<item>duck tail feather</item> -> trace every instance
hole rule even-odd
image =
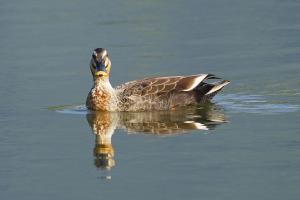
[[[222,88],[229,84],[231,82],[227,80],[222,80],[224,81],[220,81],[212,84],[214,86],[204,95],[209,96],[213,96],[217,93],[222,90]]]

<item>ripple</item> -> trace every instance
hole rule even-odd
[[[59,113],[68,114],[87,115],[86,114],[90,113],[90,112],[86,107],[85,105],[63,105],[65,106],[60,106],[50,107],[49,110],[53,110]]]
[[[220,95],[215,97],[214,99],[217,105],[221,107],[229,112],[236,113],[247,113],[266,114],[287,113],[296,112],[300,111],[300,105],[295,104],[281,103],[272,103],[268,101],[266,97],[262,95],[244,94],[227,94],[225,95]],[[68,114],[85,115],[91,113],[86,107],[85,105],[66,105],[62,106],[49,107],[49,109],[55,111],[59,113]]]
[[[225,109],[231,112],[238,113],[247,113],[268,114],[285,113],[296,112],[300,110],[300,106],[295,104],[277,103],[272,103],[267,100],[263,95],[258,95],[236,94],[228,94],[226,95],[221,95],[216,97],[217,104],[221,106]]]

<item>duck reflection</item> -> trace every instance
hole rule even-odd
[[[140,133],[164,136],[186,133],[197,130],[211,130],[226,121],[225,117],[220,108],[213,104],[207,104],[201,107],[191,107],[180,110],[172,111],[141,112],[91,112],[86,115],[87,120],[95,136],[95,140],[94,155],[95,159],[94,163],[97,168],[109,170],[115,166],[114,154],[114,150],[111,139],[115,129],[120,128],[125,130],[129,133],[134,133],[138,134]]]
[[[125,129],[129,133],[142,133],[163,136],[167,136],[184,133],[187,133],[194,130],[210,130],[214,128],[221,123],[226,122],[224,114],[219,111],[221,110],[211,104],[204,107],[197,108],[195,107],[190,107],[185,109],[173,111],[156,112],[146,113],[126,113],[122,115],[119,124],[121,128]]]
[[[162,136],[169,136],[177,134],[187,133],[196,130],[212,130],[217,126],[226,122],[226,120],[222,110],[215,105],[211,103],[205,105],[202,107],[191,107],[180,110],[172,111],[141,112],[91,112],[86,115],[87,120],[95,136],[95,146],[93,151],[95,159],[95,165],[97,168],[109,170],[115,166],[114,153],[114,149],[112,145],[112,136],[115,129],[120,128],[125,130],[129,133],[134,133],[139,134],[141,133]]]
[[[117,115],[113,113],[105,112],[92,112],[94,113],[87,114],[86,117],[89,124],[92,130],[95,135],[95,146],[93,152],[95,159],[94,163],[97,168],[106,169],[108,170],[115,166],[115,162],[113,158],[114,156],[114,150],[111,142],[111,138],[117,126],[118,122]]]

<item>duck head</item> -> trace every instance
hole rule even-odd
[[[99,79],[104,79],[109,77],[110,70],[111,66],[111,62],[108,56],[107,50],[103,48],[96,48],[93,52],[92,57],[90,63],[90,69],[93,76],[94,81],[95,80],[101,78]]]

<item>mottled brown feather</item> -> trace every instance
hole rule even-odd
[[[203,82],[207,79],[212,79],[216,76],[208,74],[199,74],[201,75],[164,77],[148,78],[129,82],[117,87],[114,92],[118,98],[116,108],[120,111],[132,111],[155,110],[167,110],[182,106],[193,105],[207,100],[213,97],[223,86],[216,87],[220,82],[210,84]],[[87,103],[88,108],[95,110],[112,110],[107,108],[111,97],[101,93],[94,88],[89,95]],[[212,92],[207,95],[205,94],[212,90]]]

